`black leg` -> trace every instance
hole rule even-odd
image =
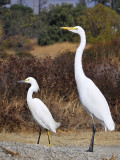
[[[94,122],[94,118],[92,116],[93,124],[93,132],[90,145],[88,151],[89,152],[93,152],[94,142],[94,138],[96,130],[95,123]]]
[[[39,135],[38,139],[37,144],[39,144],[41,133],[41,126],[40,128]]]

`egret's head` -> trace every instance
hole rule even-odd
[[[79,26],[74,26],[76,27],[61,27],[61,29],[68,30],[74,33],[76,33],[80,35],[83,33],[85,33],[84,29],[83,28]]]
[[[31,85],[33,88],[34,92],[38,92],[40,90],[37,82],[33,77],[29,77],[24,80],[17,81],[20,83],[27,83],[31,84]]]

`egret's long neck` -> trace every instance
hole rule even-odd
[[[27,96],[27,102],[28,102],[34,98],[32,98],[33,92],[33,87],[31,86],[28,91]]]
[[[82,65],[82,57],[83,51],[85,47],[86,43],[86,36],[84,32],[80,35],[81,37],[81,41],[80,45],[77,50],[76,52],[75,59],[75,67],[74,65],[75,69],[74,67],[75,71],[75,79],[77,80],[79,78],[82,80],[85,76]]]

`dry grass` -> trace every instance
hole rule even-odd
[[[18,156],[19,154],[19,152],[16,152],[8,149],[4,147],[2,147],[3,151],[7,154],[9,154],[14,157],[14,156]]]
[[[74,44],[69,42],[66,42],[62,43],[57,43],[52,45],[44,46],[40,46],[36,45],[32,48],[34,49],[30,51],[31,54],[39,58],[45,58],[46,56],[50,56],[52,58],[56,57],[58,55],[67,50],[69,50],[73,52],[75,52],[76,48],[77,48],[78,44]]]
[[[64,97],[60,97],[57,93],[56,95],[52,94],[48,96],[47,93],[45,93],[42,89],[41,93],[42,94],[38,96],[36,93],[35,97],[39,97],[48,107],[53,116],[56,121],[60,121],[61,125],[61,129],[64,130],[72,129],[77,130],[81,128],[88,128],[92,127],[92,123],[91,118],[83,108],[80,104],[77,97],[75,100],[73,95],[70,95],[70,100],[65,102]],[[1,131],[6,130],[4,131],[11,132],[27,132],[25,131],[34,132],[38,130],[39,130],[38,125],[35,123],[29,110],[25,99],[23,100],[19,100],[14,98],[11,102],[4,102],[4,106],[6,106],[2,108],[1,117]],[[99,123],[95,124],[98,125],[98,124]],[[84,115],[84,119],[83,117]]]
[[[46,56],[51,56],[49,57],[54,58],[58,56],[62,53],[66,51],[70,51],[74,53],[76,52],[76,49],[79,45],[79,43],[76,44],[76,43],[65,42],[53,44],[54,45],[42,46],[37,45],[37,44],[36,40],[32,39],[34,40],[31,40],[32,46],[32,48],[28,50],[29,53],[38,58],[46,58]],[[8,49],[10,50],[6,50],[4,51],[8,54],[6,55],[15,55],[16,53],[17,52],[13,49]],[[90,48],[90,45],[88,45],[87,44],[86,49]]]
[[[48,107],[52,113],[56,121],[60,121],[63,129],[71,129],[78,130],[82,128],[89,129],[92,125],[91,119],[86,112],[80,105],[78,97],[74,75],[74,53],[67,51],[53,59],[49,57],[42,59],[31,57],[12,57],[4,61],[0,61],[0,88],[1,86],[0,95],[1,93],[0,100],[1,109],[0,116],[0,128],[1,132],[4,128],[8,132],[14,132],[18,131],[20,132],[28,130],[34,131],[38,130],[38,126],[34,122],[28,108],[26,104],[26,97],[27,91],[29,86],[27,85],[17,83],[18,80],[24,79],[29,76],[34,77],[37,81],[40,87],[41,91],[39,95],[35,95],[35,97],[38,96]],[[109,50],[105,56],[105,54],[109,47],[105,45],[101,47],[104,48],[103,52],[104,56],[100,55],[100,46],[95,46],[89,50],[86,50],[83,59],[83,67],[86,74],[89,77],[93,80],[103,93],[108,101],[111,110],[112,116],[116,124],[116,130],[120,130],[120,111],[119,84],[119,59],[118,52],[116,55],[116,60],[114,59],[113,52],[114,47],[113,46],[111,57],[105,58],[108,54]],[[96,125],[97,129],[101,129],[100,125],[97,122]],[[119,51],[119,47],[117,44],[116,50]]]
[[[38,57],[39,58],[45,58],[47,56],[51,56],[49,57],[54,58],[67,50],[68,50],[74,53],[76,52],[76,49],[79,45],[79,43],[75,44],[77,43],[63,42],[62,43],[58,43],[51,45],[46,46],[42,46],[34,45],[33,49],[29,52],[34,56]],[[87,49],[91,46],[89,45],[87,45],[86,48]]]
[[[117,156],[113,154],[111,158],[109,158],[103,157],[102,160],[117,160]]]
[[[85,130],[85,129],[77,131],[73,130],[69,130],[63,131],[59,129],[58,128],[57,133],[50,133],[50,140],[51,138],[52,145],[69,146],[87,146],[89,145],[92,133],[92,131],[90,130]],[[38,132],[32,133],[31,132],[11,133],[2,132],[1,134],[0,132],[0,141],[16,142],[32,144],[36,144],[37,142],[38,136]],[[101,146],[105,146],[110,145],[108,146],[120,145],[120,132],[114,132],[116,131],[110,132],[106,132],[103,130],[101,131],[97,131],[95,137],[95,145]],[[40,144],[44,145],[48,145],[48,140],[47,133],[46,131],[42,131],[41,139],[40,140]]]

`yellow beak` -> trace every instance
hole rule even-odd
[[[61,27],[61,29],[68,30],[77,30],[77,28],[73,27]]]

